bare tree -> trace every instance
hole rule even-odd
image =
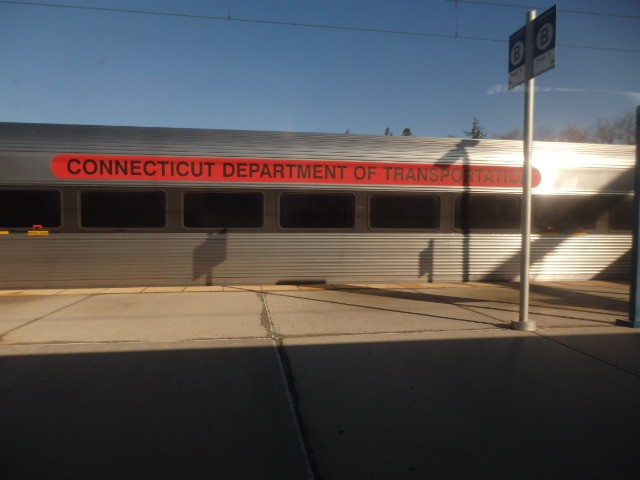
[[[539,141],[557,141],[558,137],[554,130],[548,126],[542,126],[536,130],[535,139]]]
[[[495,138],[505,140],[521,140],[522,138],[522,133],[519,127],[516,127],[516,128],[495,136]]]
[[[591,137],[589,129],[584,129],[579,127],[574,123],[570,123],[559,133],[558,138],[561,141],[576,143],[586,143],[591,141]]]
[[[535,140],[542,141],[587,142],[591,142],[607,144],[635,144],[635,114],[631,111],[626,111],[619,115],[614,119],[598,118],[595,125],[587,128],[578,127],[575,123],[570,123],[563,129],[559,132],[548,126],[543,126],[538,128],[535,135]],[[521,138],[519,131],[517,128],[496,136],[496,138],[503,139],[510,139]]]
[[[635,122],[635,114],[631,111],[626,111],[618,116],[613,123],[615,134],[616,143],[628,144],[631,145],[635,144],[635,131],[636,127]]]
[[[592,133],[593,141],[599,143],[609,144],[613,144],[616,139],[616,135],[614,127],[611,121],[607,119],[598,118],[596,124],[592,129]]]

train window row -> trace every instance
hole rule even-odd
[[[517,231],[520,226],[520,197],[515,195],[473,194],[455,194],[453,200],[453,214],[446,215],[442,202],[446,195],[420,194],[370,193],[368,204],[368,226],[373,229],[396,229],[435,230],[440,228],[443,216],[452,218],[453,228],[458,231],[480,230]],[[625,196],[533,196],[533,227],[535,231],[550,233],[569,233],[595,230],[598,218],[607,213],[607,228],[612,231],[627,231],[632,229],[632,198]],[[153,229],[166,227],[167,215],[167,193],[161,190],[129,191],[97,190],[82,190],[79,194],[79,223],[85,229]],[[183,228],[190,229],[241,228],[260,228],[264,226],[265,202],[263,192],[186,191],[182,196],[181,216]],[[281,193],[278,197],[278,226],[285,229],[352,229],[356,223],[356,196],[350,193]],[[31,228],[34,224],[56,229],[62,225],[62,193],[58,190],[26,190],[8,189],[0,191],[0,228]]]

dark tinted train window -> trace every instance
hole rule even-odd
[[[439,208],[440,204],[438,196],[426,195],[372,195],[370,206],[370,226],[373,228],[415,228],[432,229],[439,227]]]
[[[609,208],[607,203],[595,197],[583,196],[533,196],[533,226],[535,230],[541,232],[570,233],[595,229],[598,216]]]
[[[350,194],[283,194],[280,198],[280,226],[286,228],[350,228],[354,226],[355,212],[355,197]]]
[[[83,227],[96,228],[156,228],[165,226],[165,194],[161,191],[141,192],[83,191],[81,195],[81,223]]]
[[[263,226],[263,196],[259,193],[225,193],[203,192],[189,192],[184,194],[184,226],[192,228],[219,228],[223,227],[254,228]]]
[[[55,190],[44,190],[40,191],[30,190],[0,190],[0,227],[11,228],[30,228],[36,225],[41,225],[45,227],[57,227],[61,225],[61,196],[59,191]]]
[[[620,198],[611,206],[609,218],[609,230],[633,230],[633,199],[630,197],[623,197],[625,198]]]
[[[499,230],[514,230],[520,228],[520,217],[521,213],[520,198],[516,196],[487,196],[463,195],[455,198],[454,213],[454,227],[461,230],[476,229]]]

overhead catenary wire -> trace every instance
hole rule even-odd
[[[458,4],[464,4],[496,7],[525,9],[529,10],[532,9],[543,10],[547,8],[545,7],[527,5],[509,4],[498,2],[494,2],[470,0],[445,0],[448,2],[452,2]],[[621,18],[640,20],[640,16],[634,15],[587,11],[561,8],[556,11],[564,13],[595,16]]]
[[[359,32],[389,34],[410,36],[429,37],[462,40],[507,43],[508,39],[502,39],[480,36],[463,35],[458,32],[452,33],[441,33],[421,31],[411,31],[379,28],[346,26],[314,23],[235,17],[231,16],[230,3],[228,7],[227,16],[222,16],[145,10],[90,6],[73,5],[56,3],[27,2],[12,0],[0,0],[0,4],[7,4],[38,7],[67,9],[102,12],[185,18],[216,21],[224,21],[254,24],[260,24],[309,28]],[[557,43],[558,47],[640,54],[640,49],[563,44]]]

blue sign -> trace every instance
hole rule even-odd
[[[509,69],[508,88],[509,90],[522,83],[525,81],[525,36],[526,28],[524,26],[509,37]]]
[[[533,63],[532,76],[534,77],[555,67],[556,24],[556,6],[553,6],[535,19],[533,22]]]
[[[510,89],[529,80],[534,77],[555,67],[556,25],[556,6],[555,5],[514,33],[509,38],[509,77],[508,88]]]

